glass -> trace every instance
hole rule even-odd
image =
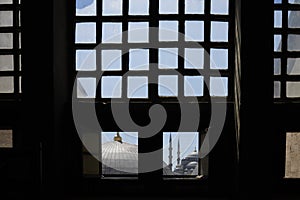
[[[144,76],[139,76],[133,77],[135,76],[129,76],[128,79],[128,84],[127,97],[130,98],[148,98],[148,77]]]
[[[184,95],[187,96],[203,96],[204,82],[204,77],[202,76],[184,76]]]
[[[176,48],[160,48],[159,50],[159,54],[158,65],[159,69],[174,69],[178,68],[178,49]]]
[[[77,98],[95,98],[96,94],[96,79],[94,78],[78,78],[77,81]]]
[[[102,81],[101,94],[102,98],[121,98],[122,94],[122,77],[120,76],[102,76]]]
[[[158,90],[159,96],[166,97],[174,97],[178,96],[178,76],[176,75],[160,75],[159,77],[158,86]]]
[[[185,69],[203,69],[204,67],[204,49],[196,48],[186,48],[185,51],[185,65],[184,63]]]
[[[226,77],[210,77],[210,96],[220,97],[224,97],[228,96],[228,78]]]

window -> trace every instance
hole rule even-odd
[[[151,104],[155,102],[170,103],[180,103],[180,99],[188,102],[203,103],[210,107],[211,98],[223,103],[233,102],[233,81],[234,57],[229,55],[234,55],[233,35],[234,21],[229,0],[160,0],[156,1],[148,0],[76,0],[76,13],[74,26],[75,62],[74,71],[78,74],[75,78],[76,97],[75,101],[83,104],[93,102],[109,106],[114,103],[124,104],[129,101],[131,107],[143,103]],[[170,145],[165,138],[170,134],[174,141],[179,138],[178,143],[185,149],[169,152],[174,155],[179,152],[180,161],[171,160],[173,167],[170,167],[169,160],[165,159],[165,149],[159,157],[162,169],[160,176],[169,178],[188,177],[198,178],[204,175],[208,175],[208,158],[199,159],[198,153],[204,138],[203,133],[206,127],[202,127],[192,132],[177,132],[164,129],[158,133],[156,145],[167,149]],[[85,148],[84,153],[84,174],[101,175],[105,177],[115,176],[120,177],[136,175],[140,170],[142,161],[138,159],[137,164],[134,173],[124,173],[99,163]],[[104,141],[104,137],[109,136],[108,144],[114,144],[116,149],[121,144],[113,140],[117,137],[126,138],[126,133],[134,133],[142,135],[138,130],[130,130],[133,132],[115,131],[119,128],[111,119],[111,112],[106,119],[107,130],[116,132],[101,131],[95,140],[99,141],[96,158],[105,157],[108,146]],[[130,144],[135,153],[144,151],[145,139],[138,138],[136,142]],[[133,117],[140,118],[142,124],[149,119],[140,112]],[[176,161],[181,170],[174,168]],[[191,153],[194,156],[191,161],[188,157]],[[186,146],[191,141],[192,149]],[[194,136],[188,143],[190,134]],[[135,154],[132,158],[139,157]]]
[[[300,142],[300,134],[298,133],[287,133],[286,136],[286,157],[285,174],[285,178],[300,178],[300,150],[299,146]]]

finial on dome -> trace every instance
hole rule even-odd
[[[118,131],[117,134],[114,138],[114,142],[115,141],[122,143],[122,138],[119,133]]]

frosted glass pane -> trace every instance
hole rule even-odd
[[[184,95],[187,96],[203,96],[204,82],[204,80],[203,76],[185,76],[184,79]]]
[[[76,0],[76,15],[79,16],[95,16],[97,12],[96,11],[96,4],[97,0]]]
[[[214,14],[229,14],[229,0],[211,0],[211,13]]]
[[[288,2],[292,4],[300,4],[300,1],[298,0],[289,0]]]
[[[211,61],[210,63],[211,69],[228,69],[228,50],[226,49],[211,49],[210,60]]]
[[[282,0],[274,0],[274,3],[277,4],[281,4],[282,2]]]
[[[129,15],[149,15],[149,0],[129,0]]]
[[[292,35],[288,35],[288,51],[300,51],[300,35],[290,34]]]
[[[300,28],[300,11],[289,11],[288,14],[289,15],[288,22],[288,27],[291,28]]]
[[[274,11],[274,27],[278,28],[282,27],[282,11]]]
[[[96,69],[96,50],[77,50],[76,53],[76,70],[79,71],[95,71]]]
[[[274,59],[274,75],[280,75],[281,73],[281,60],[279,59]]]
[[[203,69],[204,67],[204,49],[196,48],[186,48],[185,51],[185,63],[184,65],[186,69]]]
[[[0,33],[0,49],[12,49],[13,47],[13,34],[11,33]]]
[[[13,148],[13,131],[11,130],[0,130],[0,148]]]
[[[94,78],[78,78],[77,81],[77,97],[80,98],[95,98],[96,94],[96,79]]]
[[[102,13],[103,16],[118,16],[122,15],[123,9],[122,0],[103,0],[103,4]]]
[[[185,14],[204,14],[204,0],[185,0]]]
[[[186,21],[185,24],[185,40],[188,41],[203,41],[204,39],[204,22],[202,21]]]
[[[0,77],[0,93],[13,93],[14,91],[14,82],[13,77]]]
[[[129,52],[129,70],[149,70],[149,50],[147,49],[130,49]]]
[[[133,43],[145,43],[149,41],[149,23],[147,22],[129,22],[128,27],[128,42]]]
[[[77,23],[76,26],[75,42],[78,43],[96,43],[96,23]]]
[[[121,98],[122,92],[122,77],[120,76],[103,76],[102,79],[102,83],[101,94],[102,98]]]
[[[159,49],[159,65],[159,69],[174,69],[178,68],[178,49],[176,48],[163,48]]]
[[[129,76],[128,79],[128,84],[127,97],[130,98],[148,98],[148,77],[134,77]]]
[[[287,67],[287,73],[290,75],[300,75],[300,58],[288,58]]]
[[[102,26],[102,43],[121,43],[122,41],[122,23],[103,23]]]
[[[293,98],[300,97],[300,82],[287,82],[286,91],[287,89],[287,97]]]
[[[281,35],[274,35],[274,51],[281,51],[281,41],[282,43],[281,39]]]
[[[177,41],[178,39],[178,21],[159,21],[159,41]]]
[[[13,55],[0,55],[0,71],[13,71],[14,67],[14,62]]]
[[[158,90],[159,96],[168,97],[174,97],[178,96],[178,76],[176,75],[162,75],[160,76],[159,77]]]
[[[281,82],[277,81],[274,81],[274,98],[280,98],[281,94],[280,96],[281,90]]]
[[[178,14],[178,0],[159,0],[159,13],[162,14]]]
[[[228,41],[228,22],[211,22],[211,41],[226,42]]]
[[[101,62],[101,66],[103,71],[118,71],[122,69],[121,61],[122,59],[122,54],[121,50],[102,50]]]
[[[0,4],[12,4],[12,0],[0,0]]]
[[[0,11],[0,27],[14,26],[13,25],[13,11]]]
[[[210,96],[223,97],[228,96],[228,78],[226,77],[211,77],[210,80]]]

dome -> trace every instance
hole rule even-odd
[[[191,162],[186,165],[186,166],[188,169],[193,168],[197,168],[195,167],[199,164],[196,162]]]
[[[108,142],[103,144],[102,147],[102,162],[103,166],[102,171],[103,174],[137,174],[138,172],[138,146],[133,144],[131,144],[124,142],[112,141],[114,142]]]
[[[191,153],[185,158],[198,158],[199,154],[198,156],[198,152],[195,151]]]

